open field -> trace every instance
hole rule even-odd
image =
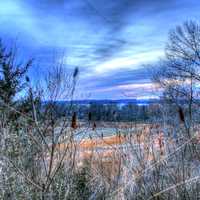
[[[174,139],[170,138],[164,137],[164,133],[160,130],[162,129],[157,125],[143,124],[137,124],[125,123],[117,123],[118,127],[114,126],[115,127],[108,127],[109,124],[104,123],[104,125],[102,128],[98,127],[95,130],[91,128],[87,129],[87,133],[83,128],[77,128],[74,134],[75,136],[73,140],[73,144],[76,148],[77,154],[76,153],[77,161],[79,164],[86,159],[98,160],[99,159],[103,160],[107,162],[117,155],[120,156],[127,153],[128,148],[133,148],[138,149],[140,148],[147,152],[146,159],[151,160],[152,158],[152,152],[156,150],[160,154],[163,156],[165,153],[165,147],[166,143],[174,144]],[[65,138],[57,145],[57,149],[60,151],[64,150],[68,144],[65,143],[65,141],[69,141]]]

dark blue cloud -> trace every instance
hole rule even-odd
[[[145,96],[145,88],[138,83],[144,83],[146,88],[146,94],[150,97],[150,92],[147,84],[150,80],[150,72],[142,65],[155,62],[164,55],[164,48],[167,37],[168,31],[176,25],[181,23],[186,20],[191,19],[199,20],[200,3],[195,0],[170,0],[166,1],[156,0],[100,0],[42,0],[38,1],[34,0],[8,0],[0,2],[0,35],[6,42],[16,40],[21,54],[24,58],[33,57],[36,59],[34,68],[29,72],[35,80],[38,71],[46,72],[54,64],[63,60],[67,70],[71,70],[76,66],[80,66],[80,90],[86,89],[89,93],[93,93],[93,98],[122,98],[123,89],[129,84],[131,88],[137,89],[131,84],[135,83],[138,88],[134,95]]]

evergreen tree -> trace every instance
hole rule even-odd
[[[7,105],[11,105],[14,103],[14,99],[18,93],[22,91],[25,87],[25,83],[23,80],[24,77],[32,63],[32,60],[27,61],[25,64],[23,64],[17,61],[16,53],[16,49],[14,48],[9,49],[9,50],[3,45],[1,41],[0,42],[0,99],[3,103]]]

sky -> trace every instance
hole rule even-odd
[[[43,74],[49,70],[55,64],[63,63],[67,72],[72,72],[75,67],[79,67],[79,76],[77,86],[76,99],[111,99],[136,98],[140,99],[149,98],[157,98],[159,92],[151,81],[152,66],[164,57],[164,50],[168,35],[168,31],[187,20],[194,20],[199,21],[200,17],[200,1],[196,0],[87,0],[0,0],[0,37],[6,45],[16,41],[18,47],[20,56],[24,59],[34,58],[34,65],[29,72],[31,78],[35,83],[39,79],[44,78]]]

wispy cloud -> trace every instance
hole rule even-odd
[[[94,97],[103,98],[121,97],[121,91],[126,88],[117,88],[120,85],[135,84],[139,81],[145,83],[146,79],[150,79],[150,74],[146,72],[143,65],[155,62],[164,55],[164,48],[169,29],[187,19],[199,19],[200,15],[199,11],[200,7],[200,3],[195,0],[171,0],[167,1],[153,0],[143,0],[139,1],[121,0],[112,1],[104,0],[64,0],[60,1],[50,0],[43,0],[39,1],[29,0],[5,0],[0,2],[0,33],[3,38],[18,38],[23,56],[34,56],[43,70],[47,70],[53,63],[51,56],[57,52],[56,62],[64,61],[67,70],[71,70],[75,66],[79,66],[81,74],[80,86],[81,90],[86,89],[92,93]],[[135,89],[138,96],[139,92],[143,93],[142,89]],[[108,89],[113,87],[118,89],[113,91]],[[98,95],[96,90],[103,90]]]
[[[123,69],[127,70],[128,69],[136,69],[140,67],[145,64],[151,64],[151,63],[156,61],[164,55],[163,51],[153,51],[149,52],[143,52],[141,53],[139,52],[134,55],[125,57],[115,57],[101,64],[96,66],[95,68],[95,72],[98,74],[103,73],[107,73],[111,71]]]

